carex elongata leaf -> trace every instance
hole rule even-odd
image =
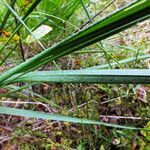
[[[102,83],[113,84],[111,83],[120,84],[149,84],[150,82],[150,69],[103,69],[99,70],[66,70],[46,71],[37,71],[28,73],[22,76],[15,79],[6,80],[4,83],[7,84],[18,82],[45,82],[64,83]]]
[[[47,113],[34,111],[28,110],[19,109],[15,108],[5,107],[0,107],[0,114],[4,114],[11,115],[27,117],[33,118],[37,118],[49,120],[61,121],[65,122],[76,123],[83,124],[100,125],[110,127],[126,129],[135,130],[147,130],[142,128],[137,128],[128,126],[124,126],[115,124],[108,123],[92,120],[82,118],[72,117],[60,115]]]
[[[37,68],[37,67],[55,59],[73,52],[83,48],[92,44],[100,40],[102,40],[125,29],[133,25],[150,17],[149,11],[150,7],[150,5],[149,0],[138,0],[125,7],[114,13],[101,20],[87,28],[77,33],[55,45],[49,48],[35,56],[29,59],[25,62],[13,68],[2,74],[1,73],[0,80],[0,84],[5,80],[10,77],[14,75],[14,74],[26,72],[33,69]]]

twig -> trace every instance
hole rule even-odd
[[[101,103],[101,104],[105,104],[110,102],[118,100],[119,98],[123,98],[127,96],[125,95],[123,95],[123,96],[115,98],[102,102]]]
[[[93,20],[98,16],[110,6],[117,0],[112,0],[108,5],[101,10],[95,15],[90,19]],[[92,22],[89,20],[87,21],[82,25],[81,24],[80,31],[82,29],[88,24]],[[75,33],[79,31],[79,30],[76,30]]]
[[[11,131],[13,131],[11,128],[2,126],[1,124],[0,127],[0,128],[4,130]]]
[[[19,45],[22,57],[22,58],[25,63],[25,59],[23,45],[21,39],[19,39]],[[17,27],[18,22],[16,16],[14,16],[14,18],[16,26]],[[18,29],[17,33],[20,38],[20,33]],[[15,10],[15,9],[14,8],[14,10]]]
[[[140,120],[150,120],[150,118],[146,118],[136,117],[132,117],[126,116],[128,117],[124,116],[111,116],[103,115],[98,116],[101,118],[105,117],[109,118],[122,119],[127,119]]]
[[[77,108],[81,108],[87,105],[87,101],[86,103],[82,103],[81,105],[77,106]],[[68,110],[68,112],[74,112],[76,110],[72,108],[73,109]],[[96,102],[95,103],[97,102],[93,100],[89,101],[88,100],[88,104],[92,102]]]
[[[7,137],[5,138],[4,136],[2,141],[0,141],[0,144],[2,144],[7,141],[13,138]],[[1,140],[1,139],[0,138],[0,140]]]

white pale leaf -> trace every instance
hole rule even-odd
[[[39,40],[40,39],[50,32],[51,30],[52,32],[52,27],[51,27],[47,25],[41,25],[41,26],[37,28],[37,29],[32,32],[35,38]],[[30,43],[35,42],[35,39],[30,35],[28,35],[26,39],[26,43]]]
[[[93,3],[96,3],[100,0],[89,0]]]

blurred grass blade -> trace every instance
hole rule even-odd
[[[15,108],[4,107],[0,107],[0,114],[3,114],[12,115],[26,117],[41,119],[51,120],[60,121],[68,122],[73,123],[85,124],[94,125],[101,125],[109,127],[120,128],[125,129],[136,130],[140,130],[143,128],[137,128],[133,127],[125,126],[114,124],[106,123],[98,121],[90,120],[82,118],[79,118],[66,116],[54,114],[51,114],[40,112],[28,110],[17,109]]]
[[[39,71],[31,72],[27,74],[15,79],[11,79],[3,83],[8,84],[18,82],[45,82],[64,83],[102,83],[113,84],[111,83],[120,84],[127,84],[131,83],[136,84],[146,84],[150,83],[150,69],[109,69],[105,70],[71,70],[43,71]]]
[[[69,40],[67,41],[70,42],[76,39],[79,40],[80,37],[84,38],[82,39],[80,40],[90,39],[88,38],[93,39],[87,35],[89,35],[89,34],[93,37],[94,37],[93,41],[98,41],[121,31],[129,27],[138,22],[150,17],[149,11],[150,7],[150,5],[149,0],[139,0],[133,2],[127,6],[119,10],[112,14],[107,16],[101,20],[84,30],[81,30],[81,32]],[[66,43],[67,45],[67,42]]]
[[[4,4],[14,15],[19,21],[27,30],[36,41],[44,51],[46,49],[44,45],[40,42],[36,35],[33,33],[32,32],[26,24],[22,19],[22,18],[19,17],[17,13],[13,10],[5,0],[2,0]],[[59,69],[59,68],[55,62],[56,61],[53,61],[54,65],[56,65],[57,68]],[[31,7],[32,7],[32,6],[31,5]],[[30,10],[30,9],[29,8],[29,10]]]
[[[4,4],[14,15],[19,21],[27,30],[38,43],[45,51],[45,48],[42,44],[32,32],[29,28],[25,23],[18,15],[9,5],[5,0],[2,0]]]
[[[117,66],[119,62],[119,64],[129,63],[132,62],[136,60],[136,57],[131,57],[129,58],[128,58],[118,61],[118,63],[116,62],[110,64],[112,66]],[[84,69],[85,70],[98,69],[102,69],[110,67],[109,66],[109,64],[102,64],[102,65],[95,66]],[[146,54],[146,55],[139,56],[138,59],[141,60],[150,58],[150,54]]]
[[[17,48],[18,44],[17,43],[14,47],[14,48],[11,49],[8,53],[9,54],[5,54],[7,55],[1,60],[3,61],[0,61],[0,67],[5,61],[6,63],[7,58],[11,55],[16,48]]]
[[[102,40],[125,29],[137,23],[146,19],[150,17],[149,11],[150,5],[149,0],[138,0],[129,5],[122,9],[108,16],[100,21],[72,36],[53,46],[49,48],[37,55],[29,59],[25,62],[15,67],[4,73],[0,76],[0,84],[5,80],[15,74],[20,73],[24,73],[28,71],[30,71],[48,62],[60,57],[76,51],[92,44],[100,40]]]
[[[41,1],[42,0],[36,0],[31,6],[25,14],[22,19],[23,20],[25,20],[33,11]],[[19,24],[21,24],[20,22]]]
[[[27,18],[33,11],[36,7],[41,1],[42,0],[36,0],[31,6],[25,14],[22,19],[24,22]],[[16,28],[15,28],[13,33],[6,42],[0,49],[0,54],[2,51],[14,36],[19,30],[22,26],[21,22],[20,24],[19,22]],[[11,12],[10,9],[9,11]]]
[[[12,11],[8,10],[2,22],[0,27],[0,31],[3,30],[6,24],[9,17],[11,13],[11,12]],[[14,6],[17,0],[12,0],[10,5],[11,5],[12,8],[14,8]]]
[[[68,21],[61,18],[60,17],[49,14],[42,12],[34,12],[32,13],[39,16],[39,15],[48,17],[46,18],[48,19],[53,18],[57,20],[58,21],[65,23],[70,26],[71,26],[76,29],[79,30],[80,30],[77,26]],[[54,23],[54,22],[53,21],[53,23]],[[56,23],[55,22],[55,24],[56,24]]]
[[[93,22],[92,17],[91,17],[89,12],[86,7],[83,0],[80,0],[80,4],[81,3],[86,14],[88,18],[90,23],[92,23]]]
[[[5,97],[11,95],[11,94],[19,92],[24,90],[25,89],[31,88],[32,86],[37,85],[39,84],[37,83],[33,83],[31,84],[32,83],[19,87],[12,85],[7,86],[3,87],[4,89],[8,90],[8,92],[0,95],[0,97]]]

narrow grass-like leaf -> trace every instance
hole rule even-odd
[[[0,27],[0,31],[4,29],[5,26],[9,17],[11,13],[11,12],[12,11],[8,10],[2,22]],[[14,8],[14,6],[17,0],[12,0],[11,3],[11,7]]]
[[[77,26],[68,21],[56,16],[42,12],[35,12],[37,11],[33,12],[33,14],[35,14],[39,16],[40,15],[45,16],[49,18],[52,18],[57,19],[57,20],[67,24],[67,25],[71,26],[76,29],[79,30],[80,30]]]
[[[115,66],[119,64],[117,63],[121,64],[128,63],[132,62],[136,60],[136,57],[131,57],[129,58],[128,58],[118,61],[118,63],[116,62],[110,64],[111,66]],[[101,65],[90,67],[83,70],[99,69],[102,69],[110,67],[109,66],[109,64],[104,64],[102,65]],[[146,54],[146,55],[139,56],[138,59],[141,60],[150,58],[150,54]]]
[[[150,69],[109,69],[105,70],[71,70],[43,71],[39,71],[31,72],[18,78],[14,79],[6,80],[5,84],[8,84],[18,82],[45,82],[64,83],[104,83],[113,84],[111,83],[120,84],[149,84],[150,82]]]
[[[92,18],[91,18],[90,14],[87,9],[85,5],[83,0],[80,0],[81,3],[83,7],[88,18],[91,23],[93,22]]]
[[[14,47],[14,48],[11,49],[8,53],[2,60],[0,63],[0,67],[7,59],[13,52],[17,47],[18,45],[17,43]]]
[[[5,107],[0,107],[0,114],[3,114],[12,115],[26,117],[41,119],[51,120],[67,122],[74,123],[84,124],[93,125],[102,125],[104,126],[117,128],[133,130],[139,130],[143,129],[144,130],[143,128],[138,128],[126,126],[118,125],[116,124],[106,123],[98,121],[91,120],[82,118],[79,118],[66,116],[54,114],[50,114],[42,112],[33,111],[29,110],[25,110],[13,108]]]
[[[13,75],[18,73],[30,71],[48,62],[60,57],[76,51],[92,44],[100,40],[102,40],[129,27],[137,23],[146,19],[150,16],[149,11],[150,5],[149,0],[139,0],[107,17],[87,28],[59,43],[49,48],[37,55],[32,58],[29,59],[25,62],[15,67],[4,73],[0,76],[0,84],[5,80]]]

